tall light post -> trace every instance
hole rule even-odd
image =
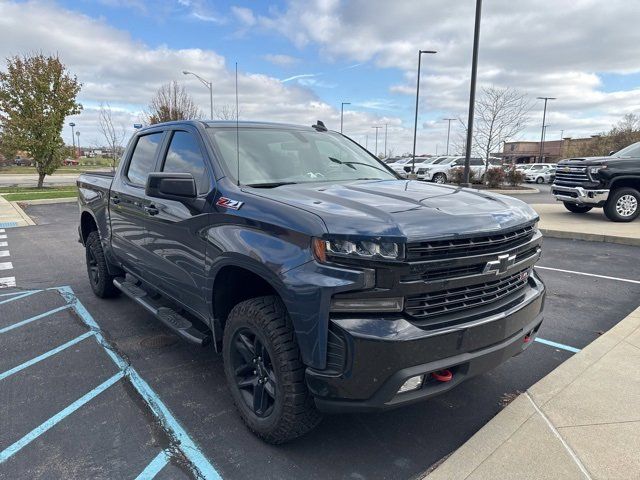
[[[416,95],[415,116],[414,125],[413,148],[413,153],[411,173],[414,174],[415,172],[415,159],[416,149],[417,127],[419,104],[419,91],[420,87],[421,65],[421,58],[422,54],[436,54],[436,51],[428,50],[419,50],[418,61],[417,82]]]
[[[343,122],[344,106],[347,105],[351,105],[351,103],[349,102],[342,102],[341,105],[340,127],[340,133],[344,132],[343,131]]]
[[[77,157],[80,157],[80,131],[76,131],[75,133],[77,137],[77,151],[78,149]]]
[[[451,121],[457,120],[454,118],[444,118],[443,120],[448,122],[447,137],[446,152],[446,156],[449,156],[449,149],[450,133]]]
[[[183,75],[192,75],[194,76],[209,89],[210,97],[210,119],[212,120],[214,119],[213,106],[213,97],[212,82],[206,80],[197,74],[193,72],[184,70],[186,71],[182,71]]]
[[[74,122],[70,122],[69,125],[71,127],[72,131],[72,137],[73,151],[74,159],[76,154],[75,141],[75,137],[74,128],[76,124]]]
[[[385,124],[385,130],[384,149],[384,154],[385,158],[388,156],[387,145],[388,124]]]
[[[472,60],[472,65],[468,119],[467,128],[467,135],[465,149],[465,157],[464,178],[462,186],[470,187],[469,179],[470,173],[470,160],[472,147],[475,101],[477,74],[479,43],[481,16],[482,0],[476,0],[475,22],[474,31],[474,38]]]
[[[378,156],[378,130],[382,128],[381,126],[373,126],[370,128],[374,128],[376,132],[375,135],[375,154],[377,158]]]
[[[550,100],[555,100],[555,97],[537,97],[538,100],[544,100],[543,118],[541,136],[540,146],[539,159],[539,163],[542,163],[543,159],[543,152],[544,144],[545,130],[546,116],[547,102]]]

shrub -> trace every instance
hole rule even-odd
[[[511,168],[506,174],[506,179],[509,185],[513,186],[517,186],[524,182],[525,178],[525,176],[522,172],[518,171],[514,168]]]
[[[506,174],[502,168],[489,168],[485,175],[485,180],[489,188],[498,188],[505,180]]]
[[[464,167],[456,167],[450,171],[449,179],[453,183],[458,184],[464,183]],[[476,176],[474,170],[470,170],[469,174],[469,183],[474,183]]]

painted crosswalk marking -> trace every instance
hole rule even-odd
[[[15,277],[2,277],[4,278],[0,278],[0,288],[16,287],[16,282]]]
[[[0,262],[0,270],[8,270],[13,269],[13,267],[12,262]]]

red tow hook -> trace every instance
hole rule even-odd
[[[436,372],[432,372],[431,374],[434,379],[440,382],[448,382],[452,380],[453,376],[452,372],[450,370],[446,369],[445,370],[441,370]]]
[[[533,340],[533,332],[528,332],[530,333],[526,334],[523,340],[524,344],[529,343]]]

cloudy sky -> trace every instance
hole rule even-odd
[[[233,66],[239,62],[240,119],[278,121],[311,124],[320,119],[332,129],[339,129],[340,102],[351,102],[345,109],[344,132],[374,149],[375,125],[388,125],[388,146],[397,154],[411,150],[418,48],[439,51],[423,58],[418,144],[418,153],[443,153],[446,141],[446,117],[465,117],[468,99],[474,8],[473,0],[351,0],[218,1],[214,0],[90,0],[21,2],[0,0],[0,58],[32,52],[57,53],[84,85],[79,98],[85,108],[81,115],[68,119],[77,123],[83,146],[103,143],[96,128],[96,107],[107,101],[115,111],[117,120],[131,130],[157,87],[174,79],[183,82],[208,117],[208,91],[195,78],[182,76],[182,70],[191,70],[212,81],[216,106],[233,105]],[[549,95],[559,99],[549,104],[547,139],[584,136],[606,130],[624,114],[640,112],[640,2],[625,0],[485,0],[482,22],[478,85],[514,86],[532,98]],[[539,101],[532,110],[528,129],[521,134],[521,139],[538,139],[543,109]],[[70,144],[71,132],[67,127],[62,135]],[[384,150],[381,132],[378,151]]]

